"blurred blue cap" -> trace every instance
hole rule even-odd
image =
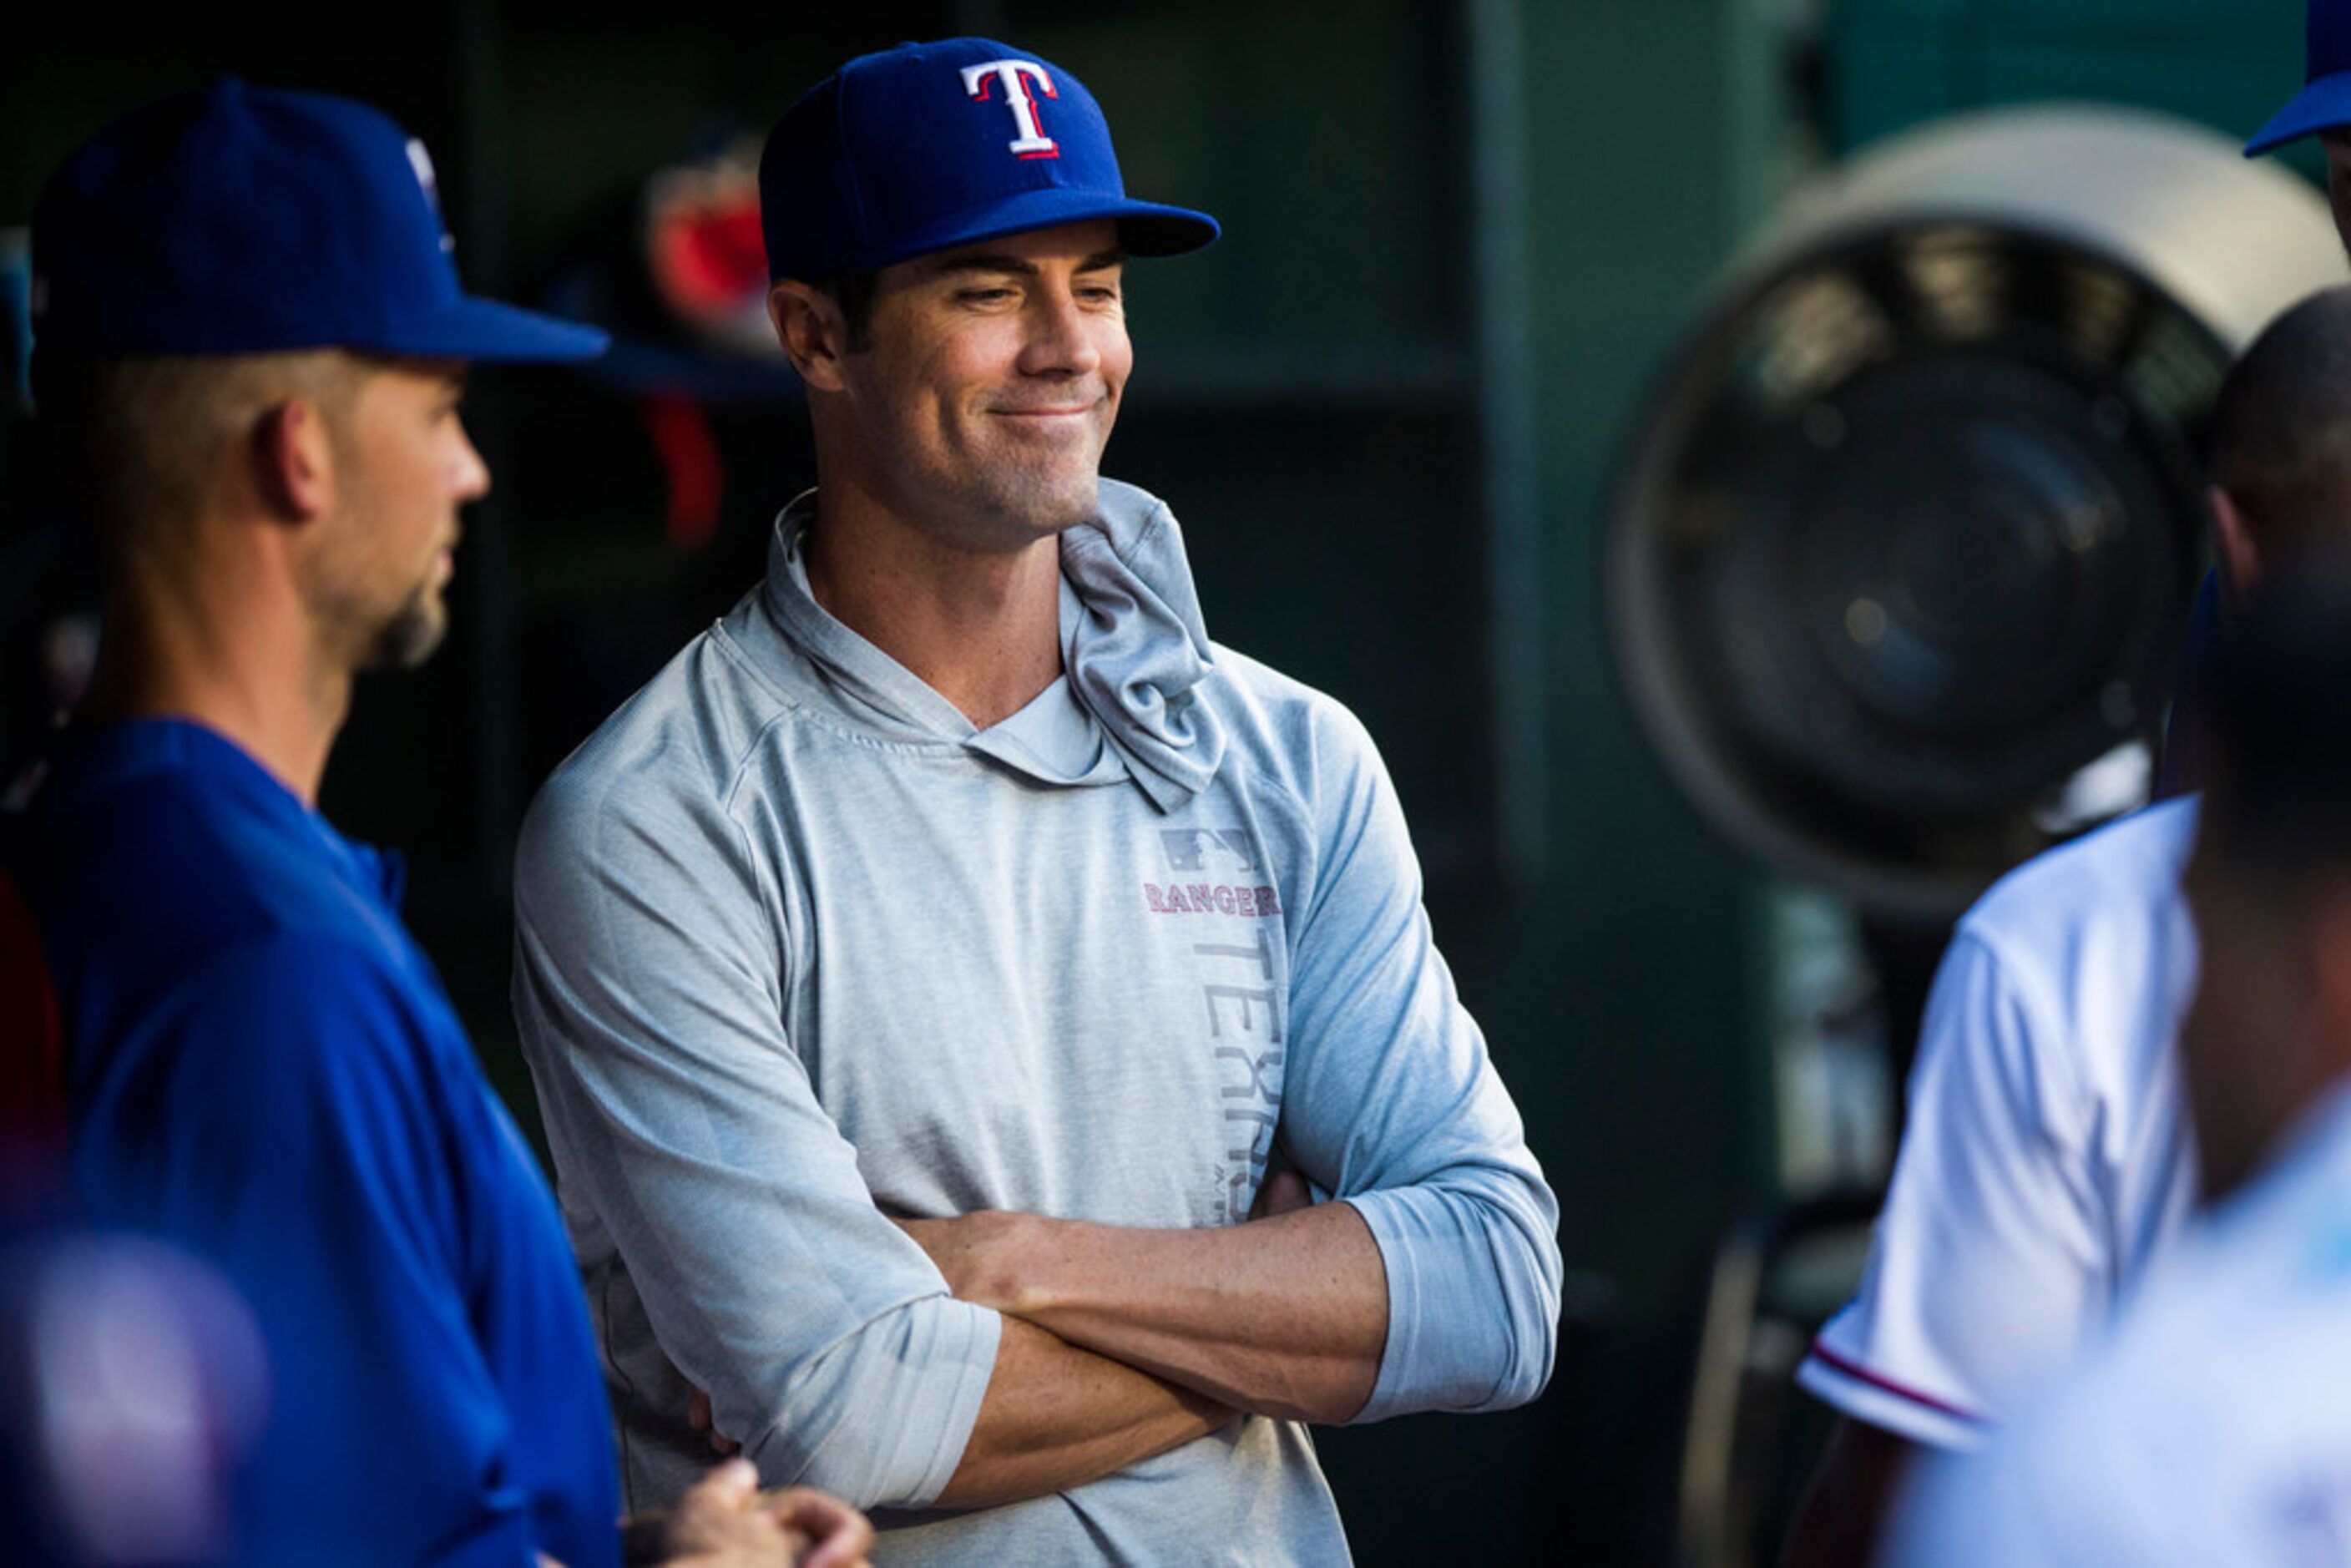
[[[593,357],[607,345],[601,331],[464,294],[441,214],[434,170],[422,144],[371,107],[319,94],[255,88],[230,77],[157,102],[110,123],[70,155],[39,196],[32,229],[32,319],[36,349],[107,355],[240,354],[335,347],[394,356],[490,361],[564,361]]]
[[[1019,232],[1105,218],[1118,222],[1123,248],[1136,256],[1168,255],[1197,248],[1217,237],[1219,225],[1205,214],[1128,198],[1102,111],[1087,89],[1065,70],[1003,44],[979,37],[899,46],[852,59],[791,105],[768,136],[760,165],[762,226],[771,277],[820,281],[843,269],[871,271],[924,254]]]
[[[2304,136],[2340,126],[2351,126],[2351,0],[2307,0],[2305,25],[2305,88],[2246,143],[2246,156],[2257,155]]]

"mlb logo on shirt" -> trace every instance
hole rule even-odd
[[[1238,873],[1255,872],[1261,857],[1249,834],[1240,830],[1179,829],[1163,831],[1160,835],[1169,868],[1174,872],[1195,873],[1216,869]]]

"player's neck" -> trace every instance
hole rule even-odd
[[[810,589],[821,607],[945,696],[977,727],[986,728],[1019,711],[1044,691],[1061,673],[1059,538],[1047,536],[1000,552],[961,549],[905,524],[885,509],[826,490],[806,549]]]
[[[99,653],[89,695],[77,717],[96,723],[146,717],[180,717],[202,724],[241,747],[306,804],[314,806],[332,744],[348,711],[351,684],[350,668],[321,654],[317,631],[298,597],[216,571],[170,583],[152,573],[127,573],[110,587]]]

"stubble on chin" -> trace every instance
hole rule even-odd
[[[400,609],[380,627],[371,641],[364,668],[379,671],[403,671],[420,667],[436,651],[446,633],[448,618],[445,607],[432,586],[420,584]]]
[[[1092,519],[1099,511],[1099,476],[1091,473],[1081,479],[1066,481],[1041,492],[1032,514],[1038,531],[1057,534]]]
[[[988,541],[992,547],[1021,545],[1059,534],[1095,517],[1099,506],[1099,476],[1091,471],[1081,475],[998,471],[966,489],[963,506],[968,528],[976,539]]]

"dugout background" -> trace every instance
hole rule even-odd
[[[1165,496],[1184,523],[1211,632],[1349,702],[1378,737],[1416,831],[1437,932],[1561,1195],[1571,1287],[1559,1374],[1543,1401],[1509,1416],[1317,1433],[1361,1561],[1669,1561],[1673,1479],[1704,1259],[1729,1218],[1775,1185],[1775,1110],[1766,1046],[1769,888],[1702,832],[1635,737],[1615,688],[1599,604],[1599,533],[1610,466],[1644,384],[1709,277],[1797,174],[1823,159],[1951,109],[2062,95],[2154,104],[2243,136],[2300,82],[2301,5],[2281,0],[1196,0],[631,5],[610,0],[446,0],[406,9],[250,5],[172,15],[54,7],[15,20],[0,58],[0,229],[26,221],[39,180],[69,146],[121,109],[220,69],[374,100],[434,148],[468,283],[487,293],[538,299],[625,254],[637,195],[653,169],[735,129],[756,131],[840,58],[904,38],[984,32],[1036,51],[1082,76],[1111,115],[1131,190],[1216,213],[1227,236],[1211,250],[1130,273],[1137,371],[1105,468]],[[325,808],[347,831],[409,852],[412,923],[444,970],[495,1081],[537,1127],[505,1000],[510,840],[536,783],[606,712],[758,576],[770,516],[812,473],[802,415],[787,386],[712,382],[683,365],[671,383],[544,371],[485,374],[468,411],[497,479],[460,553],[452,640],[424,673],[366,684],[328,776]],[[8,659],[0,753],[18,758],[41,717],[22,677],[30,642],[56,607],[87,596],[69,526],[41,492],[16,412],[0,446],[0,637]],[[715,441],[723,486],[707,541],[680,542],[654,396],[687,401]]]

